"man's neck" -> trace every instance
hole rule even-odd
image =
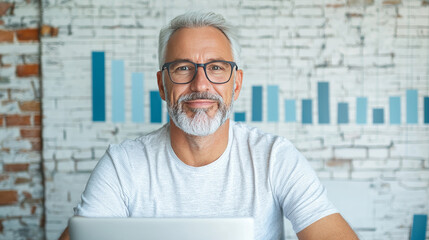
[[[188,135],[175,125],[173,121],[170,121],[170,131],[171,145],[175,153],[181,161],[188,165],[196,167],[204,166],[213,162],[219,158],[227,148],[229,136],[229,125],[230,121],[229,119],[221,126],[220,126],[216,132],[210,135],[201,137],[197,136]]]

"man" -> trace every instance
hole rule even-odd
[[[354,232],[328,200],[324,188],[304,157],[284,138],[268,134],[242,124],[234,123],[230,119],[234,101],[238,98],[242,86],[243,71],[238,68],[239,48],[232,29],[219,14],[194,12],[178,16],[168,26],[161,30],[159,41],[159,58],[160,70],[157,74],[158,85],[161,98],[166,101],[171,121],[158,130],[134,140],[128,140],[118,145],[111,145],[94,170],[82,196],[82,201],[75,209],[75,215],[92,217],[253,217],[255,222],[255,239],[283,239],[283,215],[290,219],[299,239],[306,240],[358,239]],[[67,229],[61,239],[67,239]]]

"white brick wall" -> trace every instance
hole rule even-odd
[[[134,1],[126,4],[120,1],[95,0],[90,2],[74,0],[61,3],[51,0],[45,0],[42,7],[43,23],[60,28],[56,38],[46,37],[42,39],[43,107],[43,156],[45,176],[46,233],[48,240],[57,238],[72,214],[72,208],[78,201],[89,173],[109,144],[121,141],[158,128],[159,124],[133,124],[129,119],[123,124],[113,124],[110,120],[110,60],[114,58],[124,59],[127,71],[142,71],[145,75],[145,91],[156,90],[155,74],[157,70],[156,45],[158,31],[169,19],[194,7],[215,10],[237,25],[243,48],[241,66],[245,73],[244,89],[236,105],[238,110],[245,110],[250,120],[251,85],[279,84],[280,90],[280,123],[248,123],[269,132],[277,133],[291,139],[310,161],[320,178],[331,182],[328,186],[332,192],[341,190],[344,182],[367,182],[372,195],[369,196],[373,215],[364,215],[362,220],[372,224],[371,228],[356,228],[362,239],[408,239],[412,216],[416,213],[429,213],[428,201],[429,169],[429,126],[422,123],[423,96],[429,96],[428,66],[429,62],[429,7],[418,0],[399,1],[398,5],[383,4],[384,1],[336,1],[293,1],[212,1],[178,0],[167,2],[147,0]],[[402,122],[405,122],[405,90],[411,88],[419,89],[419,125],[373,125],[371,108],[383,106],[388,123],[388,96],[401,96]],[[107,104],[107,123],[91,123],[91,90],[90,55],[92,50],[106,50]],[[297,120],[301,121],[301,98],[313,98],[313,125],[284,124],[283,98],[297,99]],[[331,125],[317,125],[317,81],[329,81],[331,96]],[[355,125],[357,96],[368,96],[368,125]],[[38,54],[38,46],[22,44],[18,46],[0,46],[1,54]],[[350,125],[337,125],[337,101],[348,101]],[[37,11],[25,8],[18,10],[36,20]],[[0,129],[0,137],[19,134],[17,131]],[[145,97],[145,122],[149,120],[149,97]],[[350,198],[347,206],[359,209],[359,201]],[[9,142],[25,149],[27,143]],[[289,231],[285,234],[292,240],[296,237]],[[15,228],[11,220],[4,228]],[[16,111],[16,106],[10,105],[10,111]],[[24,99],[28,94],[24,92],[19,95]],[[5,57],[3,61],[15,61]],[[10,208],[10,212],[22,210]],[[363,8],[362,2],[370,3]],[[10,22],[18,21],[11,17]]]

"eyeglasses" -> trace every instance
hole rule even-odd
[[[207,78],[211,83],[218,84],[222,84],[227,83],[230,79],[232,75],[233,70],[238,68],[235,62],[219,60],[217,60],[205,63],[196,63],[186,60],[180,60],[166,63],[162,66],[162,71],[167,69],[170,79],[173,83],[180,84],[185,84],[189,83],[194,80],[198,70],[198,67],[203,67],[205,74]]]

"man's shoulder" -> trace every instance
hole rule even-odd
[[[160,128],[142,135],[134,139],[127,139],[123,140],[120,144],[111,144],[109,148],[110,149],[114,148],[112,149],[119,148],[128,151],[135,149],[143,149],[147,147],[154,148],[158,146],[162,146],[168,138],[168,124],[166,124]]]

